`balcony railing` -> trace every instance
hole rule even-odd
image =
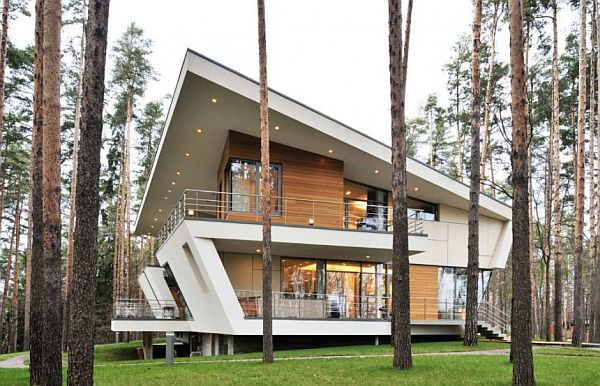
[[[144,299],[118,299],[113,306],[113,319],[120,320],[132,319],[155,320],[185,320],[185,312],[179,308],[174,300],[150,300],[148,301]]]
[[[389,320],[391,307],[390,298],[385,296],[368,296],[328,294],[303,294],[280,292],[273,292],[273,318],[323,319],[352,319],[375,320]],[[411,297],[410,303],[411,307],[410,314],[411,320],[464,320],[465,312],[464,300],[458,299],[449,300],[427,297]],[[262,291],[236,290],[236,294],[245,316],[249,318],[262,318]]]
[[[274,224],[300,225],[330,228],[361,230],[365,231],[386,232],[392,231],[392,207],[371,204],[365,201],[353,200],[342,202],[273,196],[271,200],[272,220]],[[170,214],[162,228],[157,235],[161,245],[175,229],[183,219],[204,218],[210,218],[226,220],[247,221],[258,223],[262,221],[262,214],[260,210],[260,195],[197,190],[185,190]],[[408,209],[408,233],[419,235],[424,234],[422,214],[422,210]]]

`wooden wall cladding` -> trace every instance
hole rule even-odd
[[[414,265],[410,264],[410,285],[411,307],[410,312],[411,316],[411,320],[438,320],[438,272],[439,270],[437,266]]]
[[[270,146],[271,154],[271,162],[282,165],[282,196],[286,198],[281,204],[282,208],[281,215],[272,217],[273,223],[284,223],[298,225],[309,225],[309,220],[313,220],[315,226],[328,227],[343,227],[343,209],[344,189],[343,162],[338,160],[277,143],[271,142]],[[219,186],[224,186],[223,181],[225,177],[223,171],[228,161],[232,159],[238,159],[260,161],[260,138],[255,137],[230,130],[221,161],[221,170],[219,170]],[[229,213],[227,219],[255,221],[260,215],[245,213]],[[320,202],[313,202],[309,200],[317,200]]]

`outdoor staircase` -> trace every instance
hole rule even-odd
[[[490,303],[485,301],[479,303],[478,316],[478,332],[484,337],[505,342],[510,342],[510,315],[501,310]]]

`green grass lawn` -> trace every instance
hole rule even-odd
[[[276,364],[266,366],[259,362],[229,362],[207,363],[206,360],[227,359],[260,358],[260,353],[215,357],[178,358],[178,364],[171,366],[162,365],[163,360],[132,362],[128,356],[139,345],[139,341],[126,344],[103,345],[97,347],[97,365],[95,369],[95,380],[98,385],[125,385],[251,384],[380,384],[441,385],[506,385],[511,383],[511,368],[506,355],[446,355],[414,356],[414,369],[407,371],[391,370],[391,357],[344,358],[327,358],[333,355],[354,355],[391,354],[390,346],[358,346],[275,352]],[[557,348],[540,348],[535,351],[536,378],[538,385],[598,385],[600,378],[600,352],[587,349]],[[419,343],[413,345],[413,353],[449,352],[465,350],[460,341],[459,342]],[[0,385],[28,385],[28,371],[24,369],[0,369]],[[480,349],[508,348],[508,345],[483,341],[480,345]],[[323,356],[322,359],[301,359],[307,356]],[[293,356],[299,359],[277,361],[277,358],[288,358]]]

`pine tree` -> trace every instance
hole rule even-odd
[[[471,63],[471,82],[472,104],[470,168],[470,189],[468,235],[467,295],[466,304],[465,334],[463,342],[465,346],[477,346],[477,326],[479,259],[479,202],[480,180],[480,91],[480,42],[482,10],[482,0],[476,0],[473,24],[473,45]]]
[[[389,0],[388,4],[389,18],[389,39],[391,107],[392,163],[393,228],[392,287],[392,340],[394,348],[393,369],[408,369],[412,367],[410,318],[410,301],[407,210],[406,202],[407,192],[406,167],[406,136],[405,105],[406,81],[412,9],[412,0],[409,0],[404,38],[402,36],[402,1]]]
[[[92,385],[94,354],[96,274],[97,269],[99,213],[100,208],[99,185],[101,164],[100,157],[102,142],[104,86],[109,8],[109,0],[91,0],[88,15],[89,24],[86,30],[86,43],[83,79],[83,90],[81,106],[81,145],[77,171],[76,228],[74,244],[74,254],[77,258],[77,263],[73,267],[73,278],[72,307],[70,317],[68,375],[68,383],[75,385]]]
[[[528,141],[525,63],[523,41],[523,23],[522,4],[521,0],[509,0],[510,65],[511,71],[512,147],[511,151],[513,196],[513,242],[512,249],[513,271],[513,293],[511,355],[513,366],[513,385],[534,385],[533,358],[531,346],[531,291],[529,257],[529,222],[528,155],[527,151]]]

